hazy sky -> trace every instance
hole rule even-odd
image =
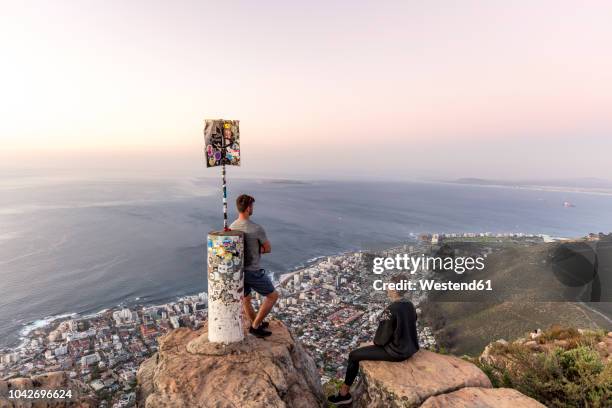
[[[243,168],[230,171],[242,175],[337,177],[458,177],[551,178],[592,176],[612,178],[612,1],[345,1],[247,1],[243,2],[167,1],[0,1],[0,163],[5,167],[64,167],[74,172],[92,169],[182,171],[208,175],[202,157],[202,118],[241,119]]]

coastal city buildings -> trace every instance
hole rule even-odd
[[[66,371],[71,378],[88,385],[92,393],[96,393],[103,407],[125,407],[134,405],[135,399],[136,372],[140,364],[157,350],[157,337],[176,326],[199,328],[206,319],[206,292],[199,295],[184,297],[175,302],[157,306],[142,307],[138,311],[126,307],[113,311],[108,311],[92,316],[67,319],[50,327],[39,328],[30,332],[19,347],[13,350],[0,351],[0,378],[24,377],[54,371]]]
[[[278,286],[281,296],[278,306],[273,315],[287,324],[298,336],[303,345],[311,352],[320,370],[322,382],[327,382],[330,378],[343,376],[348,352],[364,343],[371,342],[378,324],[379,316],[389,303],[386,293],[373,290],[372,280],[374,279],[369,261],[369,254],[362,252],[355,252],[326,258],[316,264],[283,276]],[[419,325],[419,341],[423,347],[432,347],[436,344],[430,329]],[[410,249],[415,252],[425,250],[420,246],[402,247],[382,251],[386,256]],[[421,293],[411,293],[411,299],[417,308],[423,298]]]

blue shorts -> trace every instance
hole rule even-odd
[[[263,296],[266,296],[272,293],[275,289],[273,284],[271,280],[264,269],[259,269],[259,271],[248,271],[248,270],[244,272],[244,295],[249,296],[253,290]]]

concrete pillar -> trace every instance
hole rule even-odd
[[[244,278],[243,272],[244,242],[243,232],[237,231],[218,231],[209,233],[207,241],[208,277],[208,341],[219,343],[231,343],[243,340],[242,305]]]

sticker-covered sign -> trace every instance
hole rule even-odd
[[[207,167],[215,167],[223,164],[240,166],[239,124],[239,120],[230,120],[216,119],[214,120],[205,120],[204,134],[205,144],[205,150]]]

